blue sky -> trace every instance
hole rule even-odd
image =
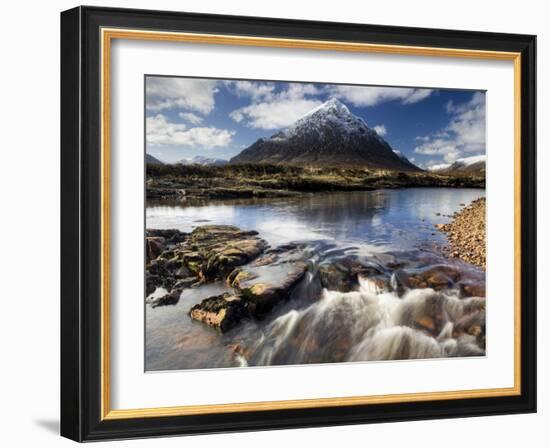
[[[373,128],[396,150],[400,151],[416,164],[425,168],[451,163],[459,158],[485,154],[485,96],[484,92],[470,91],[397,87],[353,86],[326,84],[225,80],[147,76],[146,81],[146,152],[168,163],[198,155],[225,159],[229,159],[261,137],[268,137],[287,127],[310,110],[331,98],[337,98],[349,107],[352,113],[363,118],[368,125]]]

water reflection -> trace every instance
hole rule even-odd
[[[445,189],[419,188],[417,189],[382,190],[363,192],[320,194],[295,198],[263,199],[246,199],[210,202],[205,205],[178,203],[148,204],[147,215],[147,228],[175,228],[189,233],[194,227],[207,223],[228,224],[258,231],[273,246],[292,241],[325,239],[348,243],[359,242],[378,247],[382,250],[397,249],[402,250],[411,249],[427,239],[443,242],[443,236],[434,232],[434,223],[447,223],[451,215],[465,203],[485,195],[484,189]]]

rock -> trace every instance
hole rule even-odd
[[[250,303],[250,308],[253,314],[257,317],[261,317],[269,311],[278,303],[288,299],[293,288],[303,277],[307,270],[307,263],[300,261],[295,262],[288,262],[273,266],[265,266],[260,268],[256,271],[252,271],[253,276],[246,280],[239,282],[242,296]]]
[[[233,226],[211,225],[198,227],[192,232],[190,243],[198,254],[198,261],[188,266],[202,278],[206,280],[225,279],[236,267],[244,265],[259,256],[267,247],[267,243],[257,236],[257,231],[245,231]]]
[[[156,236],[157,237],[146,237],[145,242],[146,240],[146,261],[148,262],[158,257],[161,253],[164,247],[166,242],[165,238]]]
[[[425,288],[432,288],[436,290],[439,290],[452,287],[460,278],[460,274],[459,270],[451,266],[443,265],[438,265],[418,273],[408,274],[403,271],[399,272],[400,285],[410,289]]]
[[[228,275],[238,267],[255,259],[267,248],[267,243],[257,236],[257,232],[245,231],[233,226],[213,225],[198,226],[190,235],[172,229],[164,230],[147,229],[147,263],[146,290],[149,295],[158,287],[163,287],[169,291],[173,288],[182,289],[213,280],[225,280]]]
[[[248,271],[237,268],[227,277],[227,281],[228,285],[234,288],[239,289],[243,289],[243,283],[248,280],[248,281],[253,279],[258,276]]]
[[[486,295],[485,283],[480,281],[481,282],[464,282],[459,285],[461,292],[464,297],[485,297]]]
[[[424,295],[418,297],[417,301],[410,301],[403,305],[399,319],[399,324],[408,326],[422,331],[433,337],[437,337],[448,320],[444,308],[444,298],[440,293],[434,292],[426,296]],[[415,294],[413,292],[408,294]]]
[[[194,283],[197,281],[197,277],[193,275],[178,257],[173,257],[169,259],[164,258],[167,252],[166,251],[146,265],[146,290],[149,294],[157,287],[163,287],[168,290],[174,288],[179,281],[182,280],[186,283]]]
[[[197,283],[197,281],[196,277],[186,277],[180,279],[176,281],[173,288],[182,290],[187,288],[192,287]]]
[[[192,307],[189,312],[189,316],[193,319],[199,321],[220,331],[225,332],[229,330],[239,323],[242,319],[250,316],[248,304],[242,297],[226,293],[216,296],[208,297]]]
[[[349,269],[340,264],[324,264],[319,267],[318,274],[323,287],[329,290],[343,292],[349,292],[357,288],[358,284],[357,276],[354,276]]]
[[[321,284],[325,288],[329,290],[341,292],[350,292],[358,289],[359,285],[359,276],[376,282],[382,289],[386,289],[388,285],[388,281],[382,271],[377,267],[355,258],[346,257],[335,262],[322,264],[319,268],[318,272]]]
[[[155,297],[149,298],[148,303],[154,308],[159,306],[170,305],[174,305],[178,303],[183,289],[175,288],[166,294]]]
[[[484,346],[485,340],[484,342],[486,327],[486,315],[484,310],[478,310],[465,315],[455,323],[453,330],[453,337],[458,337],[463,334],[467,334],[473,336]]]

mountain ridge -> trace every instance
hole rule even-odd
[[[481,176],[485,176],[486,166],[486,155],[479,155],[477,156],[472,156],[458,159],[452,163],[438,165],[429,169],[429,171],[439,174],[464,174]]]
[[[145,160],[146,164],[153,165],[164,165],[165,163],[159,159],[155,157],[150,154],[146,153],[145,156]]]

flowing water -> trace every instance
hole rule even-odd
[[[288,198],[199,202],[194,204],[165,202],[147,204],[147,228],[176,228],[186,233],[203,224],[231,224],[247,230],[254,230],[273,247],[289,243],[299,243],[308,261],[308,273],[294,289],[289,300],[279,305],[263,320],[247,320],[224,335],[188,317],[189,309],[204,298],[230,290],[222,281],[184,290],[177,304],[157,307],[146,306],[146,370],[161,370],[250,366],[484,355],[484,338],[480,344],[480,334],[461,330],[467,328],[484,328],[485,299],[477,297],[464,297],[457,286],[437,292],[426,287],[404,290],[398,286],[401,266],[410,274],[432,268],[447,267],[459,272],[462,279],[484,285],[485,274],[482,270],[463,262],[445,258],[442,251],[446,241],[444,235],[434,229],[434,224],[449,222],[452,214],[473,200],[486,194],[484,190],[426,188],[325,194]],[[361,275],[356,291],[342,292],[322,288],[318,277],[319,266],[351,257],[365,265],[373,266],[389,278],[387,287]],[[427,328],[417,328],[426,313],[438,319],[427,322]]]

